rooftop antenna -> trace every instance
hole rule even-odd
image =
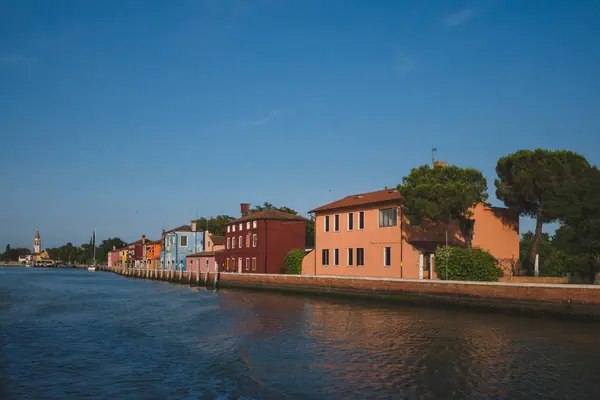
[[[435,164],[435,153],[437,152],[437,148],[432,148],[432,166],[436,165]]]

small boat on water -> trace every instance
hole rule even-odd
[[[95,272],[96,270],[96,268],[93,264],[92,266],[88,266],[87,270],[91,272]]]

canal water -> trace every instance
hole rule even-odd
[[[431,399],[599,399],[600,325],[448,310],[285,295],[259,292],[223,290],[217,292],[160,282],[131,279],[103,272],[0,267],[0,400],[11,399]]]

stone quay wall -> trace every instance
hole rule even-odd
[[[126,270],[104,267],[103,269],[127,276],[211,287],[228,288],[240,288],[356,297],[378,300],[408,302],[418,304],[432,304],[496,310],[590,318],[600,320],[600,285],[577,285],[542,283],[476,282],[396,279],[334,276],[315,276],[241,273],[212,273],[188,271],[144,270]]]

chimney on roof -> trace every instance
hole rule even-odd
[[[433,163],[433,167],[443,167],[447,166],[447,163],[444,161],[434,161]]]
[[[146,241],[146,236],[144,233],[142,236],[142,245],[145,245]]]
[[[192,221],[191,226],[191,230],[194,232],[196,232],[197,228],[197,223],[196,221]]]
[[[241,212],[241,216],[244,217],[248,215],[250,211],[250,204],[248,203],[241,203],[240,208]]]

